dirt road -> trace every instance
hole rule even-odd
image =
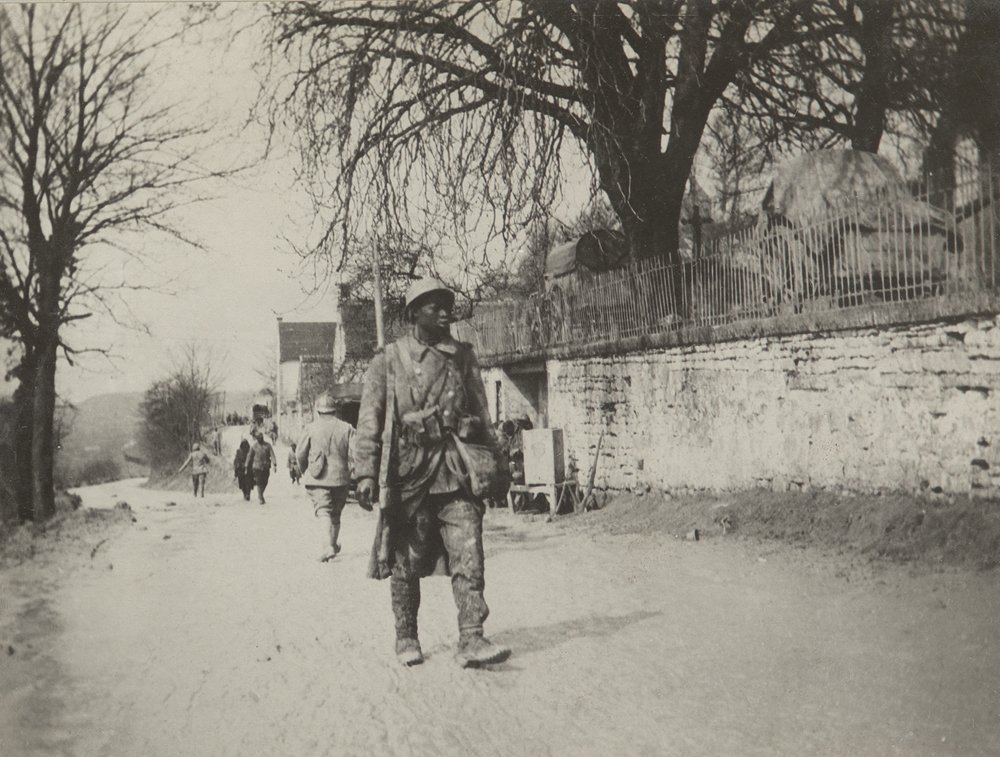
[[[318,535],[305,494],[280,471],[268,493],[267,506],[244,502],[238,494],[205,497],[143,490],[124,483],[81,491],[88,507],[128,500],[138,521],[129,532],[95,550],[90,566],[74,570],[5,606],[20,613],[7,628],[13,651],[0,664],[22,679],[0,708],[0,755],[248,756],[375,755],[953,755],[1000,754],[1000,587],[995,573],[956,572],[914,577],[895,569],[868,576],[838,572],[835,559],[800,550],[721,539],[691,543],[654,534],[610,536],[600,530],[600,512],[552,522],[495,510],[487,515],[487,634],[515,649],[509,661],[485,670],[462,670],[454,663],[455,615],[447,579],[427,579],[420,619],[426,664],[407,670],[395,664],[388,585],[363,578],[375,518],[354,506],[344,512],[343,553],[331,564],[317,563]],[[2,587],[14,598],[27,575],[13,571]],[[21,654],[34,641],[34,657]]]

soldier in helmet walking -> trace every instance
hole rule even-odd
[[[319,558],[322,563],[331,560],[340,552],[339,538],[341,519],[351,481],[349,450],[353,429],[350,425],[336,417],[337,407],[329,394],[325,393],[317,398],[314,407],[315,418],[305,429],[298,445],[294,447],[299,469],[302,473],[302,482],[313,503],[315,516],[321,520],[323,529],[323,550]]]
[[[247,455],[245,466],[247,473],[251,475],[253,481],[256,485],[258,493],[258,500],[261,505],[265,504],[264,492],[267,486],[272,468],[276,473],[277,465],[274,451],[271,445],[265,440],[264,435],[258,428],[250,432],[255,441]]]
[[[511,651],[484,638],[483,625],[490,611],[484,599],[483,498],[503,486],[501,456],[487,410],[486,394],[472,346],[455,341],[449,334],[455,295],[437,280],[424,279],[411,286],[406,296],[406,314],[412,330],[372,359],[365,376],[353,453],[359,503],[370,508],[382,486],[379,504],[385,528],[377,534],[370,576],[378,578],[390,577],[390,592],[395,622],[397,659],[408,666],[424,662],[416,625],[420,600],[420,579],[439,572],[451,575],[452,590],[458,613],[458,663],[465,668],[503,661]]]
[[[211,464],[211,457],[206,451],[201,449],[200,443],[194,443],[191,452],[179,469],[178,473],[182,472],[189,464],[192,468],[192,479],[195,498],[199,495],[199,488],[201,497],[205,497],[205,486],[208,474]]]

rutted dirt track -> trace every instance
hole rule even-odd
[[[1,633],[16,652],[2,655],[6,697],[0,711],[0,755],[124,755],[128,756],[319,755],[945,755],[1000,754],[1000,590],[996,573],[963,571],[915,576],[894,568],[866,575],[838,573],[836,561],[817,552],[728,540],[684,542],[659,534],[607,535],[597,513],[548,522],[499,510],[486,514],[488,635],[514,648],[510,661],[485,670],[461,670],[454,662],[455,614],[447,579],[426,579],[420,621],[426,664],[407,670],[395,664],[387,583],[363,578],[375,519],[352,504],[345,512],[341,555],[329,565],[315,562],[320,544],[307,498],[280,469],[268,491],[267,506],[244,502],[237,492],[194,500],[191,495],[144,490],[125,483],[80,491],[88,507],[128,500],[138,521],[128,532],[98,547],[88,566],[32,584],[29,565],[4,571]]]

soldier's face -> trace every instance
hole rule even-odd
[[[414,323],[422,330],[429,334],[440,334],[447,331],[452,319],[452,308],[449,298],[443,294],[433,293],[425,298],[414,310]]]

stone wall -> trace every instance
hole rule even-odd
[[[537,371],[533,370],[529,373],[507,370],[497,367],[483,369],[482,374],[488,401],[490,417],[494,420],[515,419],[525,417],[529,418],[535,428],[547,426],[547,389],[544,365],[539,365]]]
[[[548,361],[548,425],[563,429],[569,462],[586,478],[601,429],[606,429],[597,476],[598,485],[611,488],[831,488],[997,493],[1000,475],[1000,318],[904,327],[807,334],[665,349],[608,357]]]

